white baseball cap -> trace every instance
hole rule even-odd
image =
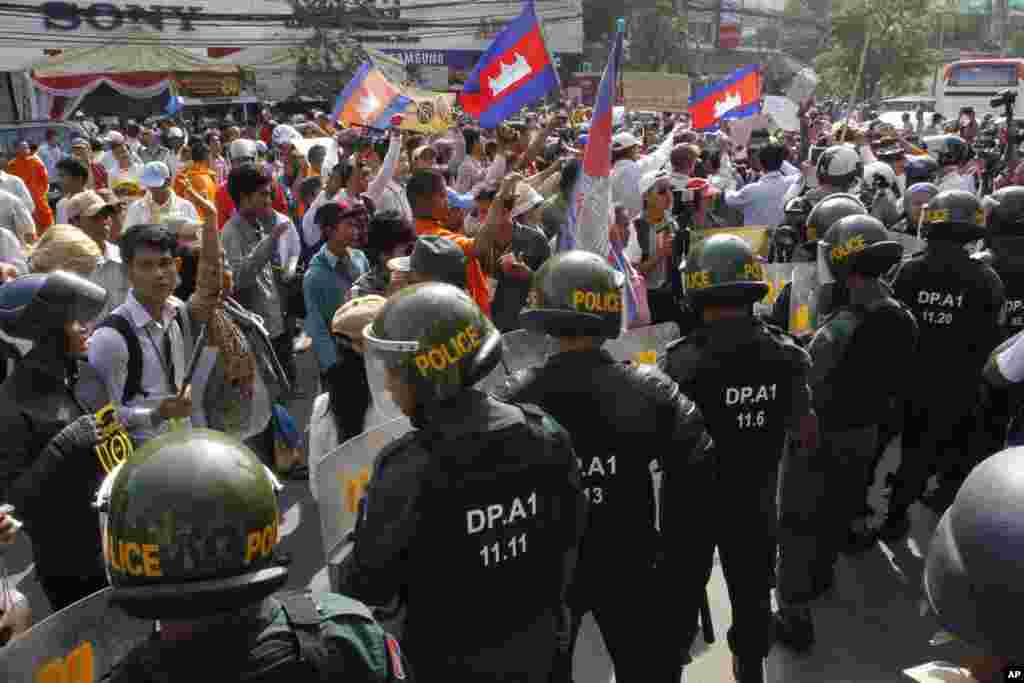
[[[255,161],[258,156],[258,147],[254,141],[247,139],[236,139],[230,143],[228,150],[228,156],[233,161],[246,158],[251,159]]]
[[[275,147],[285,144],[289,144],[302,137],[294,127],[283,124],[274,128],[272,134],[272,142]]]
[[[630,132],[622,132],[613,136],[613,151],[620,151],[635,147],[641,144],[640,140]]]
[[[520,183],[517,188],[516,199],[514,206],[511,213],[511,218],[517,218],[527,213],[541,204],[544,200],[542,195],[531,186],[525,183]]]
[[[156,161],[146,163],[140,176],[140,184],[147,188],[160,188],[164,187],[171,177],[170,171],[164,162]]]
[[[184,138],[184,133],[181,128],[177,127],[172,127],[168,129],[166,134],[166,138],[171,139],[180,138]]]

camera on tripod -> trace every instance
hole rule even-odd
[[[998,108],[1003,107],[1012,109],[1014,107],[1017,97],[1017,93],[1010,89],[1005,89],[998,92],[995,97],[990,100],[990,106],[993,108]]]

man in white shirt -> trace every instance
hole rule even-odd
[[[610,179],[613,204],[619,204],[627,208],[631,220],[640,215],[643,209],[642,198],[639,188],[640,179],[644,174],[660,170],[665,166],[669,159],[676,133],[682,130],[681,123],[673,130],[659,146],[654,153],[640,157],[641,141],[628,131],[614,135],[612,148],[614,165],[612,169]]]
[[[30,212],[35,211],[35,202],[26,185],[22,179],[14,175],[7,173],[0,168],[0,190],[4,190],[12,194],[19,199]]]
[[[57,135],[55,130],[49,129],[45,135],[45,141],[39,145],[36,154],[46,167],[49,177],[54,178],[57,172],[57,163],[66,156],[57,141]]]
[[[98,371],[118,409],[121,421],[131,434],[136,447],[167,429],[169,419],[188,419],[192,412],[190,387],[183,386],[187,362],[191,352],[176,317],[176,307],[170,302],[177,275],[176,263],[173,254],[177,239],[164,225],[149,225],[126,233],[122,240],[122,253],[132,287],[124,304],[116,308],[89,339],[88,362]]]
[[[200,218],[193,204],[187,200],[176,195],[171,187],[172,177],[169,168],[162,162],[156,161],[146,164],[140,176],[140,184],[147,189],[147,194],[128,207],[123,226],[125,233],[133,225],[149,223],[162,223],[171,218],[183,218],[191,222],[200,223]]]
[[[66,208],[68,222],[78,227],[95,241],[101,252],[96,269],[89,279],[108,291],[108,299],[98,319],[105,319],[107,314],[125,301],[130,286],[121,260],[119,248],[110,242],[113,215],[117,209],[116,205],[108,204],[106,200],[95,191],[82,191],[69,199]]]
[[[395,211],[410,223],[414,222],[413,212],[406,195],[405,189],[395,178],[395,172],[401,155],[402,141],[402,133],[392,128],[389,148],[377,175],[369,185],[366,194],[372,201],[377,212]]]
[[[73,157],[63,159],[57,164],[58,180],[61,186],[63,195],[56,205],[56,215],[55,222],[60,225],[69,223],[67,212],[67,205],[71,198],[87,189],[89,177],[89,170],[81,160]]]
[[[746,185],[738,191],[726,191],[725,202],[727,206],[739,208],[743,211],[744,225],[776,227],[784,222],[784,198],[791,185],[799,179],[799,175],[784,176],[780,171],[785,153],[783,146],[771,143],[761,147],[758,151],[760,163],[765,172],[759,181]]]
[[[0,226],[11,231],[23,245],[34,241],[36,234],[36,226],[30,210],[25,207],[22,201],[9,192],[0,189]]]

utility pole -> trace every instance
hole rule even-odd
[[[941,63],[935,69],[933,76],[932,91],[931,93],[933,97],[937,97],[938,89],[939,70],[942,69],[945,62],[944,51],[944,39],[945,11],[941,10],[938,16],[939,20],[939,34],[938,49],[940,53],[940,57]]]
[[[681,49],[679,53],[681,63],[679,68],[680,73],[689,74],[692,72],[689,55],[688,22],[688,9],[687,0],[675,0],[675,9],[676,15],[682,27],[681,44]]]

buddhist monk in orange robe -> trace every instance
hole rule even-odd
[[[43,162],[38,158],[32,155],[28,143],[22,140],[16,148],[16,157],[8,163],[7,172],[22,179],[33,198],[35,205],[33,214],[39,236],[55,221],[48,201],[49,181],[47,170]]]

